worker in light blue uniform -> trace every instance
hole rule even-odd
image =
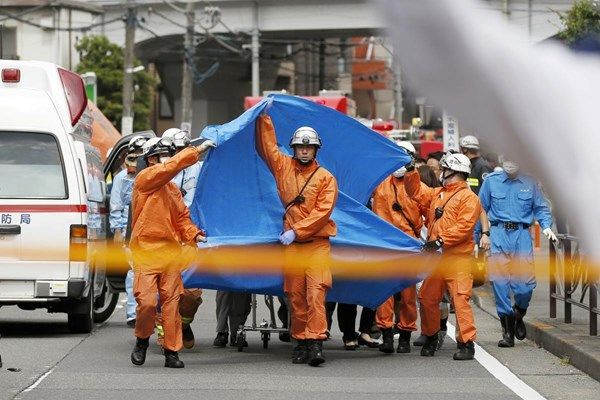
[[[482,206],[487,213],[490,221],[491,254],[489,265],[489,278],[492,283],[495,296],[497,312],[502,324],[503,337],[498,343],[498,347],[514,347],[514,338],[522,340],[527,336],[523,319],[530,302],[536,283],[533,262],[533,247],[531,234],[529,229],[535,218],[541,226],[546,237],[555,241],[556,237],[551,228],[553,223],[551,211],[537,181],[532,177],[522,173],[516,163],[506,160],[503,164],[503,171],[490,173],[484,181],[479,193]],[[511,292],[514,298],[514,306],[511,302]]]
[[[135,136],[130,140],[125,161],[125,168],[115,175],[113,179],[110,202],[110,207],[109,222],[110,228],[113,233],[113,239],[116,244],[124,244],[125,235],[128,221],[129,209],[131,202],[134,181],[137,173],[137,159],[142,153],[142,147],[146,140],[143,136]],[[136,302],[133,292],[133,270],[129,268],[125,282],[125,287],[127,296],[126,311],[126,320],[129,327],[135,327],[136,313]]]

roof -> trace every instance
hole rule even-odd
[[[15,7],[24,8],[41,6],[46,5],[56,7],[67,8],[91,12],[89,13],[101,14],[104,12],[102,7],[98,5],[90,4],[88,2],[75,0],[0,0],[0,7]]]

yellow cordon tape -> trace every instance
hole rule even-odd
[[[183,270],[193,266],[201,273],[268,275],[287,273],[301,273],[308,267],[329,267],[336,277],[363,279],[410,278],[423,278],[433,273],[447,276],[453,272],[463,268],[481,269],[481,264],[473,257],[458,256],[423,253],[411,253],[381,249],[337,246],[333,246],[329,256],[317,256],[309,251],[303,252],[300,244],[293,252],[286,252],[286,247],[279,244],[264,245],[224,246],[198,249],[175,246],[128,257],[122,245],[102,245],[88,249],[97,267],[104,265],[108,274],[125,274],[130,268],[130,261],[136,268],[177,268]],[[31,249],[21,249],[21,260],[68,261],[68,255],[63,252]],[[583,275],[593,282],[600,272],[600,263],[583,259],[577,265],[578,271],[586,271]],[[536,280],[549,280],[550,258],[542,260],[537,259],[534,265]],[[529,279],[531,272],[526,261],[522,263],[517,259],[511,271],[512,275],[522,275],[523,279]],[[493,258],[489,258],[487,264],[488,273],[493,267]],[[173,260],[167,265],[161,264],[160,260]],[[558,262],[557,271],[562,271],[563,267]],[[136,264],[131,258],[138,260]]]

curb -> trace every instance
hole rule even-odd
[[[567,357],[570,364],[587,374],[595,380],[600,381],[600,349],[598,345],[597,338],[592,336],[587,337],[583,336],[571,324],[564,324],[552,319],[545,321],[534,318],[528,318],[524,321],[527,329],[527,338],[542,348],[548,351],[559,358]],[[494,310],[490,311],[483,303],[485,302],[477,291],[490,291],[485,287],[473,291],[472,300],[481,310],[498,320],[499,319]]]

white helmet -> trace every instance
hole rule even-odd
[[[297,129],[294,133],[290,141],[290,147],[297,145],[313,145],[320,149],[322,143],[320,138],[317,132],[313,128],[306,126],[304,126]]]
[[[147,158],[154,155],[167,154],[171,156],[175,151],[175,147],[172,140],[169,138],[155,137],[146,141],[142,148],[143,152],[142,154],[144,158],[148,159]]]
[[[190,140],[189,133],[178,128],[170,128],[163,132],[162,138],[168,138],[172,140],[176,148],[184,148],[189,146]]]
[[[454,153],[448,153],[444,155],[440,161],[440,168],[444,169],[448,169],[453,171],[458,172],[469,174],[471,173],[471,163],[469,159],[466,155],[462,154]]]
[[[469,136],[462,137],[460,140],[460,147],[463,148],[467,149],[478,150],[480,149],[480,145],[478,140],[475,136],[467,135]]]
[[[128,144],[128,151],[127,149],[128,154],[132,154],[141,153],[143,150],[143,146],[146,142],[147,140],[146,138],[140,135],[135,135],[137,136],[132,137]]]
[[[416,154],[416,150],[414,146],[411,142],[407,141],[401,141],[397,143],[399,144],[398,145],[407,151],[410,155],[414,155]]]

